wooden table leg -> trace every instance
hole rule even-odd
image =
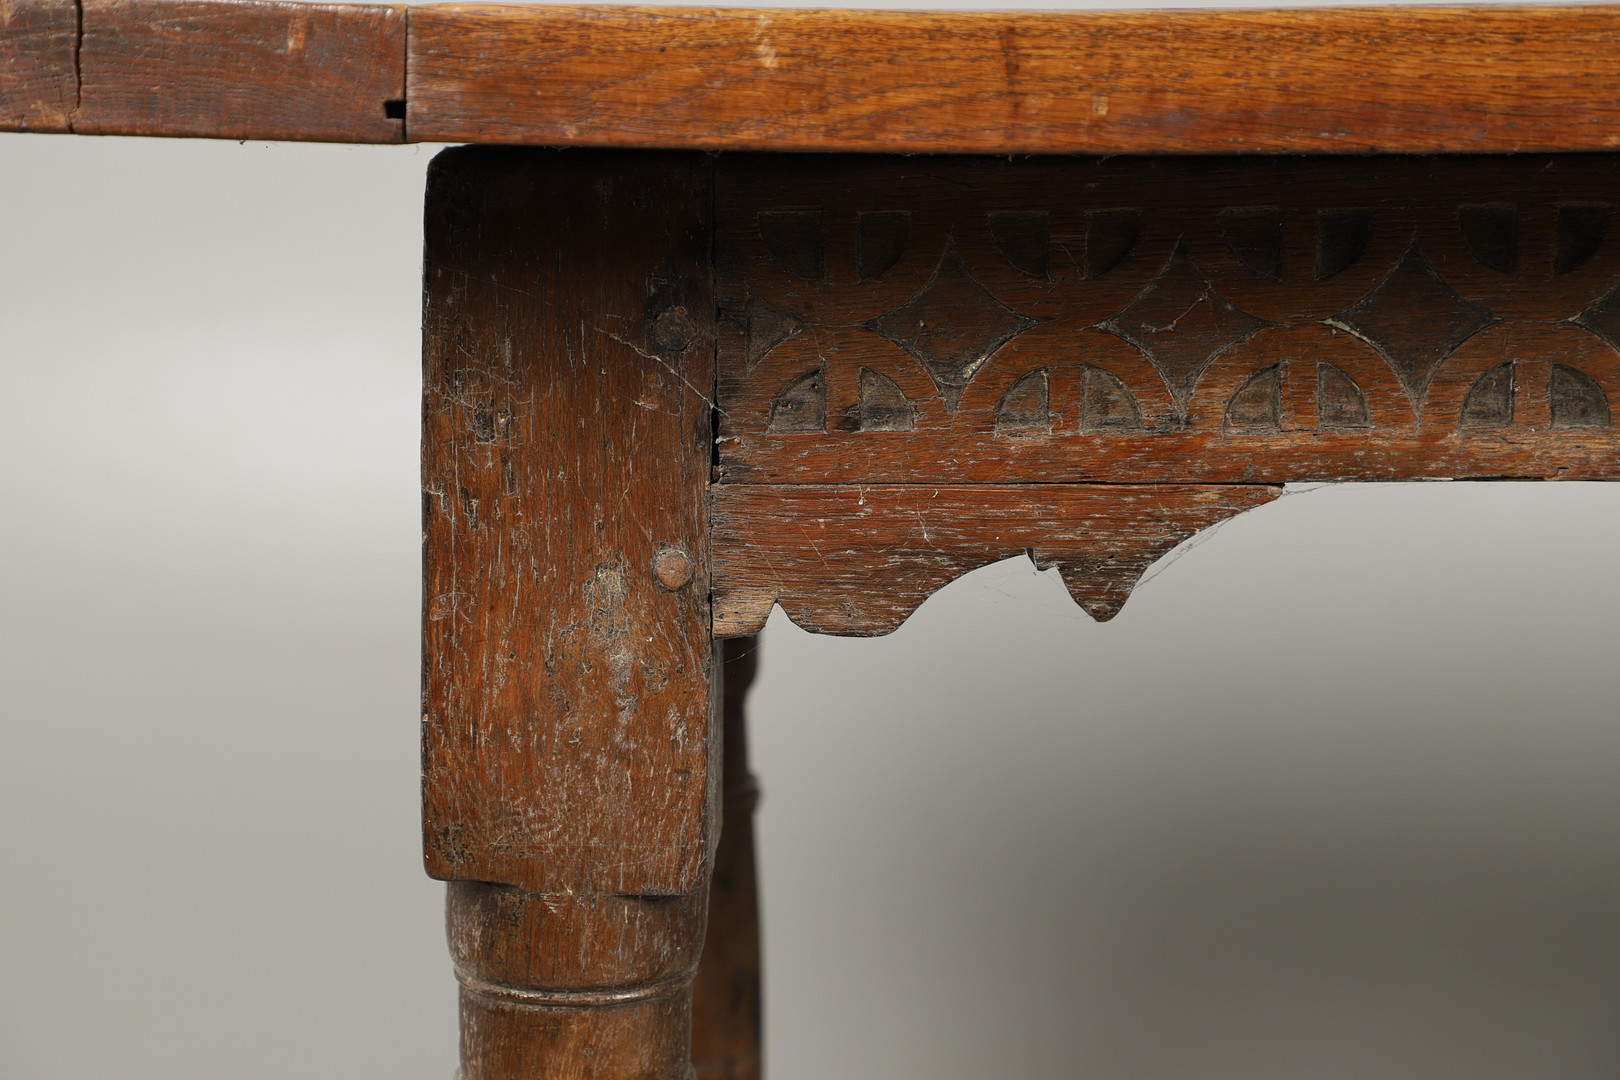
[[[755,636],[724,641],[723,750],[723,822],[710,895],[709,918],[703,955],[694,986],[693,1061],[698,1080],[757,1080],[761,1074],[762,1010],[759,913],[754,845],[753,818],[759,791],[748,766],[745,701],[757,671],[759,640]]]
[[[441,154],[430,172],[427,201],[424,345],[424,836],[428,873],[449,881],[448,931],[462,989],[462,1067],[465,1080],[686,1080],[690,1072],[691,984],[700,958],[717,827],[719,656],[711,639],[704,493],[710,470],[714,306],[709,290],[709,162],[701,156],[466,149]]]
[[[461,1055],[464,1080],[581,1077],[685,1079],[688,1074],[692,1020],[692,979],[703,937],[707,889],[676,897],[542,894],[502,885],[457,881],[448,886],[447,929],[461,991]]]

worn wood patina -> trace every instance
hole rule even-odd
[[[1086,612],[1112,618],[1148,564],[1200,530],[1273,499],[1289,481],[1620,478],[1620,237],[1620,80],[1620,8],[1609,6],[1043,14],[349,5],[203,0],[21,0],[0,6],[0,130],[361,142],[446,141],[509,145],[452,149],[433,163],[427,191],[423,403],[423,837],[427,871],[448,882],[448,931],[461,990],[463,1079],[754,1080],[760,1073],[759,943],[742,698],[752,674],[753,639],[774,604],[822,633],[889,633],[931,593],[965,571],[1014,554],[1057,569]]]
[[[1620,147],[1620,10],[1612,5],[1119,12],[901,12],[500,5],[349,5],[240,0],[14,0],[0,11],[0,129],[365,142],[414,141],[655,148],[943,153],[1407,153],[1596,150]]]

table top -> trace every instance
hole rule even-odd
[[[1429,7],[1127,12],[982,13],[617,7],[336,5],[234,0],[19,0],[0,12],[0,130],[376,143],[442,142],[764,151],[960,153],[1497,153],[1612,149],[1620,145],[1620,6]]]

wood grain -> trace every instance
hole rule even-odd
[[[691,1021],[691,982],[703,941],[706,888],[678,897],[537,894],[509,886],[457,881],[448,888],[447,923],[452,957],[461,986],[461,1080],[575,1080],[586,1076],[612,1080],[688,1080]]]
[[[247,139],[390,143],[404,139],[403,109],[406,8],[392,5],[333,5],[253,0],[83,0],[84,35],[80,53],[81,103],[71,128],[83,134],[154,135]]]
[[[820,633],[871,637],[893,631],[932,593],[973,568],[1027,552],[1038,568],[1057,567],[1076,602],[1096,619],[1105,620],[1117,613],[1144,570],[1169,550],[1201,530],[1276,498],[1281,488],[1255,485],[980,485],[976,486],[856,485],[719,485],[712,491],[714,633],[722,637],[755,633],[762,627],[774,602],[799,626]]]
[[[1109,160],[835,157],[806,169],[801,158],[739,155],[719,159],[716,252],[720,323],[721,478],[727,483],[1268,483],[1439,478],[1620,479],[1620,434],[1611,415],[1620,385],[1620,155],[1423,158],[1118,158]]]
[[[1620,146],[1620,10],[1613,6],[1372,8],[1110,13],[971,13],[576,7],[427,6],[412,10],[409,117],[412,139],[573,145],[930,153],[1398,153],[1593,150]]]
[[[710,468],[713,307],[707,259],[711,234],[709,163],[698,155],[579,153],[466,148],[444,152],[430,167],[426,209],[423,444],[424,622],[423,754],[424,844],[428,873],[460,883],[451,890],[448,924],[462,990],[462,1074],[465,1079],[686,1080],[690,1065],[692,981],[701,949],[719,796],[719,673],[710,627],[704,491]]]
[[[397,108],[406,107],[410,140],[622,147],[942,153],[1398,153],[1596,150],[1620,146],[1620,8],[1613,6],[1400,8],[1050,13],[961,13],[486,5],[417,7],[410,12],[392,5],[311,5],[261,0],[84,0],[81,96],[74,93],[72,5],[59,0],[12,0],[0,22],[2,125],[7,130],[388,142],[408,136]]]
[[[427,193],[424,352],[424,828],[428,871],[435,877],[508,883],[536,892],[684,895],[696,890],[709,871],[719,776],[711,735],[719,700],[710,640],[703,491],[709,477],[713,331],[708,274],[708,161],[697,155],[533,152],[470,148],[435,158]],[[654,563],[667,552],[687,558],[687,580],[659,580]]]
[[[0,5],[0,131],[68,132],[77,100],[75,53],[79,13],[73,0],[8,0]]]

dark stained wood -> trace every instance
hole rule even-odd
[[[722,481],[729,483],[1264,483],[1435,478],[1620,479],[1620,438],[1610,411],[1620,388],[1620,238],[1606,224],[1620,197],[1620,155],[1418,158],[818,159],[741,155],[721,157],[716,178]],[[885,242],[882,272],[868,253],[871,220],[905,221]]]
[[[688,1074],[692,981],[703,939],[706,889],[676,897],[538,894],[510,886],[455,880],[447,890],[447,923],[451,954],[461,986],[461,1080],[571,1080],[584,1076],[631,1080],[686,1080]]]
[[[463,1080],[757,1080],[760,1070],[759,922],[742,699],[753,669],[751,637],[727,647],[722,776],[716,638],[754,633],[775,604],[820,633],[884,634],[960,573],[1019,552],[1060,573],[1077,602],[1099,620],[1114,617],[1148,565],[1191,535],[1278,497],[1284,481],[1492,477],[1620,479],[1613,399],[1620,390],[1620,157],[1524,157],[1525,153],[1620,149],[1620,7],[1025,14],[535,7],[419,8],[217,0],[0,1],[0,130],[360,142],[451,141],[674,149],[1002,154],[1002,159],[708,159],[690,154],[462,150],[439,158],[429,180],[424,354],[424,846],[428,872],[449,881],[447,926],[461,992]],[[1491,159],[1130,159],[1116,155],[1515,153]],[[1108,160],[1005,161],[1021,153],[1112,155]]]
[[[10,0],[0,5],[0,131],[68,132],[77,100],[77,86],[74,57],[78,28],[78,10],[73,0]]]
[[[428,186],[424,347],[425,817],[428,870],[439,878],[504,882],[537,891],[684,895],[697,887],[708,870],[719,763],[710,746],[712,672],[702,491],[709,475],[713,305],[708,283],[708,160],[698,156],[467,150],[436,158]],[[655,563],[672,550],[693,561],[688,583],[672,588],[657,578]]]
[[[698,1080],[760,1080],[762,1058],[762,1003],[759,911],[754,844],[753,818],[759,792],[748,763],[745,702],[758,667],[758,637],[728,639],[724,644],[723,749],[723,823],[710,893],[709,920],[702,958],[693,987],[693,1028],[692,1061]]]
[[[571,145],[935,153],[1507,152],[1605,149],[1620,146],[1620,10],[1613,7],[1465,7],[1049,13],[969,13],[535,6],[418,7],[411,16],[411,137],[432,141],[515,142]]]
[[[430,169],[426,208],[423,445],[424,615],[424,840],[428,873],[452,881],[448,927],[462,985],[463,1080],[506,1080],[514,1077],[685,1080],[690,1063],[691,981],[700,955],[719,796],[719,674],[710,630],[704,499],[710,464],[713,310],[708,273],[710,162],[698,155],[581,153],[465,148],[440,154]]]
[[[86,134],[159,135],[247,139],[390,143],[404,140],[404,72],[406,8],[392,5],[332,5],[250,0],[84,0],[84,31],[80,57],[83,92],[72,130]]]
[[[1258,485],[1040,485],[962,486],[880,485],[719,485],[712,492],[714,631],[718,637],[757,633],[776,602],[796,624],[815,632],[870,637],[893,631],[933,592],[978,566],[1027,552],[1038,568],[1058,567],[1073,598],[1093,617],[1104,621],[1117,613],[1144,570],[1173,547],[1203,529],[1278,497],[1282,488]]]
[[[611,1077],[627,1080],[689,1080],[690,987],[642,1001],[582,1004],[584,996],[530,995],[526,1001],[515,1002],[461,989],[461,1080],[580,1080]]]

